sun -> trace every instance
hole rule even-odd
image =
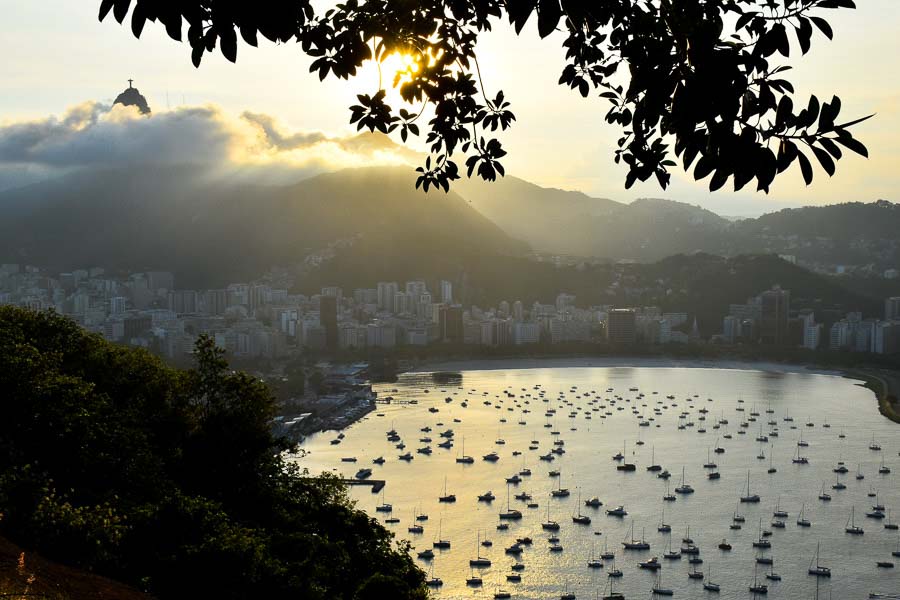
[[[379,63],[382,77],[382,87],[390,86],[398,89],[403,85],[411,81],[415,75],[422,68],[418,57],[410,53],[394,52],[384,57]]]

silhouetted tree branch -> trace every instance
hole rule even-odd
[[[506,20],[519,34],[534,14],[540,38],[560,31],[567,56],[559,81],[585,97],[593,94],[611,103],[604,120],[622,128],[614,161],[628,166],[625,188],[654,177],[665,189],[676,158],[698,180],[708,177],[710,190],[720,189],[730,178],[736,191],[755,179],[758,190],[767,192],[775,177],[797,162],[807,185],[814,178],[810,154],[830,176],[844,148],[867,157],[866,147],[852,136],[848,128],[866,118],[839,122],[840,98],[822,103],[814,96],[795,107],[793,86],[784,77],[783,59],[809,51],[815,29],[831,40],[833,31],[821,14],[829,9],[855,8],[854,0],[485,0],[350,0],[318,15],[308,0],[248,3],[231,0],[101,0],[100,20],[110,12],[122,24],[131,10],[131,31],[139,37],[146,22],[161,22],[174,40],[187,39],[195,66],[217,46],[229,61],[236,61],[238,33],[248,45],[257,46],[259,35],[275,43],[299,42],[301,50],[314,59],[309,69],[323,79],[330,75],[347,80],[367,61],[402,52],[417,57],[418,69],[394,84],[405,102],[431,104],[435,110],[425,135],[431,154],[419,171],[417,186],[448,188],[460,176],[454,153],[466,154],[467,173],[491,181],[505,173],[500,159],[507,153],[492,133],[509,128],[515,118],[501,90],[493,100],[485,94],[474,51],[479,35]],[[388,106],[382,89],[358,96],[359,104],[351,107],[351,121],[360,129],[390,133],[399,128],[402,140],[419,135],[418,114]]]

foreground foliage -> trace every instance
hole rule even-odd
[[[197,368],[185,371],[172,370],[145,352],[117,347],[81,330],[74,322],[53,314],[0,306],[0,386],[3,417],[0,421],[0,533],[57,560],[130,582],[162,598],[186,596],[228,598],[265,597],[338,598],[420,598],[424,577],[384,528],[351,505],[343,486],[331,477],[304,477],[280,458],[287,445],[271,436],[269,426],[274,407],[268,388],[245,374],[232,372],[210,339],[201,338],[196,345]]]
[[[347,80],[367,61],[398,53],[411,57],[412,65],[393,80],[404,101],[422,109],[391,108],[383,88],[358,96],[359,104],[351,107],[351,123],[371,131],[398,132],[403,140],[420,134],[418,121],[429,104],[434,108],[425,133],[431,154],[419,171],[418,185],[447,188],[460,175],[454,152],[466,154],[466,172],[492,181],[505,173],[501,161],[507,152],[493,135],[510,127],[515,118],[503,91],[489,92],[479,70],[476,47],[480,35],[507,22],[520,34],[531,19],[541,39],[556,34],[567,52],[558,83],[608,104],[605,121],[622,128],[614,161],[628,166],[625,187],[654,177],[665,188],[677,156],[696,179],[708,178],[711,191],[731,180],[736,190],[755,180],[757,189],[767,191],[777,174],[797,163],[807,184],[813,180],[812,157],[829,176],[845,150],[867,156],[866,148],[848,130],[862,119],[841,122],[841,100],[798,99],[786,73],[789,59],[808,52],[816,35],[832,39],[833,31],[825,17],[833,9],[856,8],[853,0],[348,0],[318,14],[311,0],[284,0],[254,4],[229,0],[99,0],[101,21],[109,12],[122,24],[131,10],[131,31],[139,38],[147,22],[161,22],[171,39],[188,41],[194,66],[217,47],[228,60],[236,61],[239,38],[255,47],[261,37],[276,43],[294,42],[313,60],[309,69],[323,79],[330,75]]]

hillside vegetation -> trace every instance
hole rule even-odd
[[[19,262],[64,270],[94,266],[130,271],[173,270],[180,287],[217,287],[258,277],[274,265],[288,266],[302,263],[305,257],[340,240],[354,240],[395,253],[404,252],[420,270],[439,260],[465,265],[480,255],[525,254],[529,245],[513,239],[454,193],[433,192],[425,195],[414,187],[415,174],[404,168],[353,169],[313,177],[292,185],[268,186],[201,177],[191,166],[83,172],[0,194],[0,262]],[[358,255],[358,259],[377,261],[382,255]]]
[[[424,575],[385,529],[351,504],[342,485],[331,477],[305,477],[281,458],[286,444],[269,434],[274,402],[264,383],[230,369],[210,340],[201,338],[196,347],[197,368],[181,371],[169,368],[145,352],[113,346],[58,315],[0,306],[0,398],[4,417],[0,422],[0,534],[51,559],[129,583],[160,598],[423,598]]]

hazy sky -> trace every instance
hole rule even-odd
[[[799,172],[781,177],[768,196],[751,192],[712,194],[679,171],[665,192],[652,183],[624,191],[624,171],[611,161],[618,129],[604,123],[605,103],[597,98],[585,99],[556,84],[564,60],[558,39],[539,40],[531,28],[519,39],[505,26],[482,38],[479,54],[488,94],[502,88],[519,120],[502,138],[509,153],[506,162],[508,172],[542,185],[581,190],[590,194],[625,201],[641,196],[667,197],[706,206],[722,214],[753,214],[796,203],[817,204],[845,201],[900,200],[900,11],[900,0],[859,0],[857,11],[829,11],[836,35],[834,43],[816,35],[811,54],[796,62],[792,80],[801,96],[813,93],[826,100],[835,92],[843,99],[843,114],[847,119],[876,111],[877,117],[856,128],[856,134],[869,148],[870,160],[850,155],[840,161],[834,178],[817,169],[814,185],[804,188]],[[206,56],[199,71],[190,64],[189,47],[169,40],[161,27],[148,24],[140,41],[110,18],[104,23],[97,22],[98,0],[44,0],[38,1],[0,0],[0,126],[63,114],[71,107],[89,101],[111,102],[132,77],[157,114],[181,106],[215,105],[217,111],[235,118],[246,111],[272,116],[286,131],[323,132],[329,137],[342,138],[353,131],[348,125],[349,111],[357,93],[374,91],[378,78],[373,68],[350,82],[329,79],[322,83],[308,71],[309,60],[294,46],[239,47],[237,65],[229,63],[218,54]]]

